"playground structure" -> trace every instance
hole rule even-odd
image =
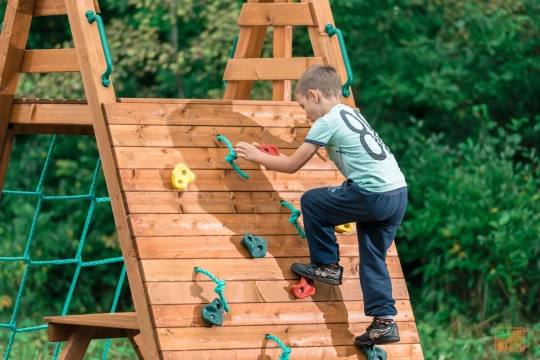
[[[3,183],[15,134],[36,134],[94,135],[97,141],[134,305],[134,313],[47,316],[49,341],[67,341],[61,359],[82,359],[91,339],[129,337],[140,359],[295,359],[364,359],[367,355],[353,345],[354,337],[362,333],[372,320],[364,315],[358,276],[358,250],[356,236],[338,233],[344,276],[343,286],[316,283],[316,294],[299,300],[288,290],[300,280],[290,269],[292,262],[309,262],[307,242],[300,236],[301,226],[284,202],[299,210],[300,195],[311,188],[336,185],[345,180],[322,150],[296,174],[288,175],[263,169],[258,165],[234,158],[225,141],[276,145],[281,153],[289,156],[303,141],[310,127],[303,110],[291,98],[291,81],[298,79],[305,69],[314,64],[328,64],[337,68],[343,81],[343,102],[355,108],[350,86],[352,78],[339,30],[335,27],[328,0],[278,1],[248,1],[242,8],[238,22],[240,31],[233,57],[228,61],[223,78],[226,83],[224,100],[146,99],[117,99],[110,76],[113,68],[96,0],[9,0],[0,39],[0,189]],[[382,346],[390,359],[424,359],[396,248],[391,246],[387,259],[397,310],[401,342]],[[15,99],[15,91],[20,73],[81,71],[87,99],[82,101]],[[68,15],[76,48],[25,51],[32,16]],[[292,26],[307,26],[315,58],[292,58]],[[214,288],[228,307],[221,326],[211,326],[203,320],[202,310],[216,298]],[[240,243],[247,233],[267,239],[266,256],[255,259]],[[253,81],[273,81],[273,101],[250,101]],[[180,163],[195,175],[183,191],[173,186],[173,170]],[[274,58],[260,58],[268,26],[274,26]],[[215,283],[203,270],[226,282],[218,292]]]

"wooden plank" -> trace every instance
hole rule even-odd
[[[262,303],[295,301],[293,302],[357,301],[363,300],[363,296],[358,279],[344,279],[342,285],[338,286],[321,283],[316,284],[317,292],[312,298],[296,299],[289,291],[290,286],[298,284],[298,279],[293,280],[269,281],[227,281],[225,291],[226,300],[229,304],[240,303]],[[155,305],[200,304],[210,303],[215,297],[214,289],[216,285],[211,281],[183,282],[149,282],[145,283],[150,304]],[[396,301],[410,299],[404,278],[392,278],[392,296]]]
[[[74,330],[79,325],[55,324],[50,324],[48,328],[48,340],[52,342],[56,342],[67,341]],[[126,338],[127,337],[125,329],[112,328],[92,327],[96,329],[92,339]]]
[[[276,106],[270,102],[266,105],[258,105],[241,102],[237,105],[222,101],[180,100],[174,103],[144,102],[112,103],[104,105],[108,123],[122,125],[161,125],[236,126],[275,127],[310,127],[304,111],[297,105]]]
[[[94,128],[90,125],[43,125],[39,124],[35,125],[25,125],[16,124],[12,126],[16,134],[46,134],[69,135],[79,135],[94,136]]]
[[[7,135],[7,129],[9,124],[11,111],[20,73],[21,65],[25,50],[32,18],[35,0],[13,0],[8,2],[4,18],[3,26],[0,38],[0,109],[3,109],[0,113],[0,149],[3,150]]]
[[[364,301],[330,302],[289,302],[275,303],[256,303],[230,304],[230,313],[224,313],[224,319],[223,326],[270,325],[287,325],[349,323],[347,324],[371,322],[372,318],[364,315]],[[206,327],[210,326],[202,319],[201,312],[202,304],[190,304],[186,305],[152,305],[152,311],[155,321],[156,327],[160,328],[167,327]],[[398,312],[394,319],[396,322],[409,321],[414,321],[413,311],[409,300],[396,301],[396,308]]]
[[[80,315],[58,316],[51,316],[45,317],[43,321],[49,323],[58,324],[79,325],[86,326],[105,327],[127,329],[139,329],[137,318],[137,314],[134,312],[130,312],[126,313],[113,313],[91,314]]]
[[[307,27],[313,48],[314,54],[317,57],[323,57],[327,58],[328,64],[336,68],[344,84],[347,78],[346,71],[337,36],[329,37],[326,32],[325,25],[330,24],[335,25],[330,6],[329,1],[309,0],[302,0],[302,3],[308,4],[312,6],[312,10],[318,22],[318,26],[312,27]],[[341,97],[341,102],[353,108],[356,107],[352,91],[349,97]]]
[[[190,282],[196,279],[203,281],[209,279],[204,275],[196,275],[193,268],[198,267],[206,269],[219,278],[227,281],[286,280],[298,280],[299,276],[290,270],[292,263],[310,263],[309,257],[291,257],[287,258],[233,259],[174,259],[142,260],[140,264],[146,282],[177,281],[185,281]],[[359,257],[345,258],[341,257],[340,264],[343,268],[343,279],[359,278]],[[402,278],[403,274],[398,257],[387,257],[386,262],[388,269],[391,278]]]
[[[93,0],[66,1],[66,8],[79,64],[92,119],[98,147],[101,159],[118,235],[127,272],[128,280],[141,332],[146,359],[158,359],[159,355],[155,339],[146,296],[138,266],[131,234],[127,219],[110,143],[105,120],[101,105],[105,103],[111,103],[116,101],[113,85],[105,88],[101,82],[101,75],[106,67],[101,42],[96,24],[89,24],[85,14],[90,9],[97,10]]]
[[[116,147],[112,149],[115,156],[118,169],[174,169],[175,166],[180,163],[184,164],[192,170],[205,170],[218,169],[227,170],[233,167],[224,159],[230,152],[223,142],[220,148],[174,148],[134,147]],[[323,158],[315,156],[303,166],[301,170],[336,170],[335,164],[325,157]],[[245,170],[261,170],[259,163],[254,163],[238,158],[235,162],[240,169]],[[282,154],[289,156],[293,154],[295,150],[289,149],[281,149]],[[319,154],[324,154],[324,150],[320,149]]]
[[[354,324],[331,324],[297,325],[247,326],[239,326],[233,329],[226,327],[214,327],[210,328],[198,327],[156,329],[156,334],[159,338],[160,350],[164,351],[181,349],[186,350],[196,350],[252,348],[252,349],[271,348],[279,346],[274,342],[266,341],[265,335],[269,333],[281,339],[286,346],[299,347],[328,346],[340,346],[353,344],[355,336],[363,333],[370,323],[356,323]],[[398,325],[402,344],[415,344],[419,343],[418,331],[414,322],[399,322]]]
[[[272,4],[261,4],[247,3],[242,7],[237,24],[239,26],[261,26],[265,25],[282,26],[315,26],[316,24],[311,14],[308,4],[295,3],[285,4],[276,3]]]
[[[192,360],[207,359],[212,360],[216,359],[223,360],[242,360],[265,359],[278,359],[281,355],[283,351],[279,348],[270,348],[264,347],[260,349],[211,350],[175,351],[164,351],[163,355],[165,359],[176,360]],[[365,356],[359,348],[354,346],[331,346],[327,347],[315,347],[293,348],[292,354],[292,358],[296,360],[366,360]],[[424,360],[420,344],[398,344],[380,345],[388,354],[388,359],[395,360]]]
[[[285,199],[299,209],[301,193],[297,192],[293,193],[289,192],[285,193],[263,192],[228,192],[129,192],[125,193],[126,199],[126,206],[131,214],[146,213],[158,214],[205,213],[244,213],[248,214],[259,213],[279,213],[290,214],[290,210],[280,204],[280,200]]]
[[[1,153],[0,164],[0,199],[2,196],[2,192],[4,185],[5,179],[7,172],[9,161],[14,140],[15,133],[12,129],[8,129],[5,144],[4,142],[4,147]]]
[[[297,234],[295,227],[287,221],[291,215],[285,214],[175,214],[134,214],[128,216],[133,232],[137,236],[180,236],[209,235],[235,235],[244,234],[249,232],[259,235],[276,235],[287,234],[292,235]],[[302,218],[300,218],[298,223],[302,224]]]
[[[249,80],[298,80],[308,67],[319,64],[325,66],[326,60],[322,57],[297,57],[293,58],[272,58],[240,59],[229,59],[227,63],[223,78],[226,81]]]
[[[33,16],[47,16],[62,15],[66,15],[67,11],[66,7],[65,0],[36,0],[35,8],[34,11]]]
[[[273,52],[274,58],[292,58],[292,26],[274,26]],[[291,80],[285,80],[281,81],[273,81],[273,101],[291,101],[292,95],[292,84]],[[292,3],[292,0],[275,0],[276,3]]]
[[[91,341],[96,330],[96,328],[92,327],[77,326],[73,331],[65,347],[60,356],[60,360],[82,360]]]
[[[159,147],[222,147],[223,143],[217,140],[216,135],[220,134],[226,137],[234,144],[241,141],[251,143],[266,144],[270,143],[282,148],[297,148],[303,143],[310,128],[287,128],[265,127],[233,127],[211,126],[165,126],[143,125],[108,125],[114,147],[115,146],[136,146]]]
[[[140,259],[191,259],[204,258],[208,259],[215,258],[251,258],[248,252],[240,243],[242,236],[194,236],[160,237],[141,237],[135,238]],[[271,235],[264,237],[268,245],[266,258],[299,257],[306,257],[310,255],[306,240],[296,235]],[[353,257],[358,255],[357,234],[350,235],[337,235],[341,257]],[[388,256],[398,256],[394,243],[387,251]]]
[[[133,330],[126,330],[126,333],[139,360],[144,360],[144,351],[142,343],[142,337],[139,331]]]
[[[24,104],[15,104],[12,110],[10,120],[10,124],[15,125],[55,125],[86,126],[92,126],[92,117],[88,105],[78,104],[34,104],[26,103]]]
[[[340,185],[345,179],[339,171],[300,171],[294,174],[287,174],[271,171],[245,170],[250,177],[247,181],[239,176],[234,170],[197,170],[195,181],[189,184],[187,191],[286,191],[291,192],[295,191],[304,192],[314,188]],[[156,191],[173,190],[171,181],[172,169],[157,170],[137,169],[120,169],[119,173],[124,191]]]
[[[69,72],[79,72],[80,69],[75,49],[52,49],[48,50],[27,50],[25,51],[21,68],[21,73],[46,73]]]
[[[235,108],[239,108],[250,107],[254,109],[258,109],[262,107],[286,109],[290,107],[295,108],[300,105],[295,101],[291,101],[285,102],[281,101],[259,100],[233,100],[211,99],[188,99],[166,98],[117,98],[116,102],[124,104],[128,103],[135,104],[146,104],[146,106],[153,105],[153,106],[158,105],[202,105],[214,107],[215,106],[221,107],[222,106],[232,106]]]

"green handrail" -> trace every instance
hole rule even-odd
[[[335,27],[331,24],[327,24],[325,28],[327,33],[331,37],[336,34],[337,34],[340,46],[347,75],[347,81],[343,84],[342,89],[342,93],[344,97],[350,97],[350,89],[349,89],[352,84],[353,80],[353,74],[345,44],[341,30]]]
[[[239,36],[239,34],[237,34],[234,39],[233,42],[231,51],[229,57],[231,60],[234,56],[235,52],[236,49]],[[227,81],[223,81],[223,86],[226,87],[227,83]]]
[[[96,14],[91,10],[88,10],[85,14],[87,18],[89,23],[97,22],[99,32],[102,44],[103,51],[105,56],[107,67],[106,71],[102,74],[102,83],[104,87],[108,87],[111,83],[110,76],[112,72],[113,68],[113,63],[112,58],[106,36],[104,27],[103,22],[100,16]]]

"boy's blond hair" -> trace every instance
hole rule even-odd
[[[300,94],[307,98],[308,96],[308,90],[312,89],[315,90],[320,90],[325,98],[334,97],[340,98],[342,85],[340,77],[335,68],[331,66],[313,65],[304,72],[298,81],[295,90],[295,94]]]

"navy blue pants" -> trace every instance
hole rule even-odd
[[[335,226],[356,221],[360,260],[360,283],[364,299],[364,311],[367,316],[396,315],[395,301],[392,296],[392,286],[386,263],[387,250],[391,245],[398,227],[401,223],[407,206],[407,191],[406,187],[383,193],[370,192],[349,179],[344,182],[341,186],[315,189],[307,191],[301,198],[301,206],[306,236],[309,246],[311,262],[322,264],[330,264],[339,262],[339,247],[334,230]]]

